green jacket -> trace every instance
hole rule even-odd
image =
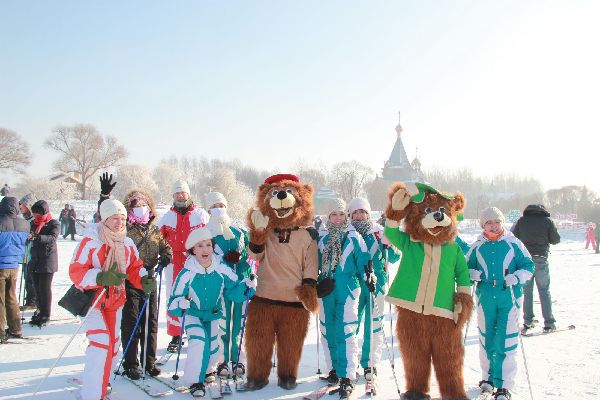
[[[465,257],[459,246],[454,241],[440,245],[432,245],[411,239],[408,234],[390,226],[386,226],[384,232],[389,241],[402,252],[402,257],[398,272],[389,290],[386,300],[391,303],[418,313],[443,317],[453,319],[454,303],[454,292],[470,294],[470,288],[471,284]]]

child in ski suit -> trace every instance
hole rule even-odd
[[[231,225],[231,220],[227,212],[228,203],[225,197],[220,192],[209,192],[206,196],[206,205],[210,217],[207,226],[213,236],[214,244],[214,253],[222,258],[223,264],[229,267],[241,280],[250,276],[251,268],[247,261],[248,257],[246,249],[249,242],[246,232]],[[230,372],[228,365],[231,361],[231,370],[241,375],[245,373],[245,366],[237,360],[242,355],[239,347],[241,332],[244,304],[232,301],[225,295],[223,303],[223,317],[221,321],[221,337],[223,354],[216,372],[221,376],[227,376]],[[235,371],[237,366],[239,370]]]
[[[370,258],[365,242],[352,225],[348,226],[346,214],[346,206],[344,200],[336,199],[329,202],[328,207],[328,218],[325,223],[321,225],[319,244],[319,273],[317,291],[319,296],[323,296],[319,288],[324,286],[323,280],[330,277],[335,280],[333,289],[331,293],[319,299],[319,316],[321,332],[321,341],[323,345],[327,367],[330,371],[328,377],[322,377],[331,385],[338,383],[338,375],[341,379],[339,388],[340,396],[348,395],[352,392],[356,369],[358,362],[358,342],[356,332],[358,328],[358,300],[361,286],[359,282],[365,279],[365,267]]]
[[[126,236],[126,222],[127,213],[123,204],[116,200],[105,200],[100,206],[101,223],[90,224],[83,239],[76,248],[69,269],[70,278],[77,287],[84,290],[97,289],[96,298],[101,297],[94,308],[90,309],[85,321],[86,333],[89,343],[86,351],[81,394],[82,400],[101,400],[106,394],[110,376],[114,368],[120,344],[119,336],[121,321],[121,312],[126,299],[124,282],[126,278],[135,287],[148,293],[156,288],[156,282],[153,278],[146,276],[136,248],[132,240]]]
[[[246,278],[240,281],[235,273],[214,254],[212,235],[208,228],[204,227],[192,231],[186,241],[185,245],[190,255],[185,262],[184,267],[175,280],[168,304],[169,312],[178,317],[185,317],[185,327],[189,341],[187,359],[185,367],[184,382],[190,386],[190,393],[195,397],[203,397],[206,391],[204,384],[214,381],[219,354],[219,324],[222,317],[222,300],[224,295],[236,302],[242,302],[253,295],[257,284],[257,279]]]
[[[505,219],[501,211],[495,207],[490,207],[483,210],[480,220],[480,225],[484,230],[467,255],[467,259],[471,280],[477,283],[476,291],[477,299],[478,326],[480,334],[480,361],[483,378],[479,385],[482,392],[490,393],[497,387],[493,397],[497,400],[510,400],[510,391],[513,387],[517,368],[516,354],[518,345],[519,325],[519,318],[523,292],[522,285],[532,278],[534,270],[534,263],[522,242],[503,227]]]
[[[587,250],[589,245],[591,244],[592,246],[592,250],[596,250],[597,246],[596,239],[595,231],[596,229],[596,224],[593,223],[593,222],[589,222],[587,226],[586,231],[586,240],[585,249]]]
[[[366,379],[371,381],[377,373],[376,367],[381,358],[384,334],[383,330],[384,310],[385,286],[388,280],[386,268],[386,262],[393,263],[399,260],[400,256],[392,246],[382,244],[383,228],[370,220],[371,207],[367,199],[361,198],[354,198],[348,204],[348,211],[352,225],[365,241],[370,256],[372,271],[375,276],[375,291],[372,298],[374,302],[370,300],[371,292],[365,282],[361,280],[361,288],[358,313],[360,322],[365,315],[363,327],[364,331],[364,336],[360,363]],[[371,338],[371,329],[373,329],[373,338]],[[373,348],[371,348],[371,339],[373,343]],[[371,307],[374,311],[371,316]]]

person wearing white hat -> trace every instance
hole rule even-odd
[[[320,339],[323,345],[328,374],[320,379],[328,380],[328,385],[340,384],[336,391],[347,397],[352,393],[359,353],[357,336],[354,332],[348,336],[348,328],[355,332],[358,327],[358,299],[360,291],[360,280],[364,279],[365,268],[370,258],[365,242],[361,236],[348,221],[345,202],[341,199],[332,199],[326,204],[327,219],[321,227],[319,243],[319,275],[317,281],[317,293],[319,297],[319,306]]]
[[[231,225],[231,219],[227,213],[228,202],[224,195],[219,192],[208,192],[205,203],[210,217],[207,226],[213,236],[214,253],[222,258],[222,262],[238,275],[239,280],[249,277],[251,273],[251,267],[248,262],[247,247],[249,243],[248,237],[246,232]],[[228,376],[230,371],[229,364],[231,364],[231,371],[238,375],[244,375],[246,366],[237,358],[244,359],[239,347],[244,305],[225,298],[223,302],[223,316],[220,326],[221,330],[222,352],[216,372],[221,376]]]
[[[373,381],[377,372],[377,366],[381,359],[383,340],[383,329],[385,286],[388,280],[386,268],[386,263],[393,263],[399,260],[400,256],[393,247],[383,243],[383,227],[370,219],[371,208],[367,199],[358,197],[351,200],[348,204],[348,211],[352,225],[365,241],[370,256],[368,272],[365,278],[361,280],[361,290],[358,309],[359,321],[362,321],[364,315],[363,330],[363,340],[362,353],[360,361],[366,380]],[[374,334],[371,339],[371,330]]]
[[[184,245],[191,231],[200,227],[204,227],[208,221],[208,213],[203,209],[194,204],[190,196],[190,191],[189,186],[186,181],[182,179],[178,179],[173,184],[171,189],[173,200],[173,206],[163,216],[157,224],[161,231],[164,237],[172,248],[173,256],[171,263],[164,269],[167,292],[170,292],[175,278],[182,269],[187,256],[186,249]],[[179,319],[171,314],[167,308],[167,332],[172,338],[167,348],[168,351],[173,353],[177,352],[181,328]]]
[[[205,384],[214,383],[220,350],[219,338],[220,322],[223,315],[223,300],[224,296],[237,303],[241,303],[253,295],[257,284],[255,277],[240,279],[237,274],[214,253],[213,236],[208,228],[202,227],[192,231],[187,238],[185,245],[189,255],[181,271],[176,278],[167,306],[169,313],[182,318],[185,312],[185,328],[189,339],[187,357],[183,380],[190,388],[190,393],[195,397],[202,397],[206,392]]]
[[[522,305],[523,285],[533,277],[534,263],[529,253],[522,242],[503,226],[505,219],[503,214],[497,207],[488,207],[482,211],[480,222],[483,232],[476,242],[472,245],[466,257],[471,280],[477,282],[476,293],[477,297],[478,329],[480,337],[480,363],[482,371],[482,380],[479,384],[482,393],[491,394],[496,387],[494,398],[500,400],[510,400],[510,391],[514,387],[517,368],[516,356],[518,344],[519,327],[518,316]]]
[[[126,221],[127,213],[123,204],[117,200],[107,199],[100,204],[99,210],[101,221],[96,224],[89,224],[82,240],[74,251],[73,259],[69,267],[69,276],[77,288],[84,290],[95,290],[99,300],[94,308],[89,310],[86,320],[86,335],[89,342],[86,352],[81,395],[82,400],[99,400],[106,395],[110,376],[115,366],[120,345],[119,336],[123,304],[127,301],[124,283],[126,279],[135,287],[149,293],[156,289],[156,280],[146,275],[134,243],[126,234]]]

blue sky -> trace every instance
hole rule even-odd
[[[508,171],[539,178],[547,189],[568,184],[585,184],[600,192],[597,164],[598,106],[600,59],[598,50],[600,6],[595,1],[362,1],[186,1],[156,2],[0,1],[0,124],[21,134],[30,144],[35,157],[29,173],[44,176],[57,156],[41,146],[57,124],[93,123],[101,132],[117,136],[130,150],[130,163],[154,166],[161,158],[181,154],[240,160],[260,168],[287,169],[299,161],[329,164],[355,158],[379,170],[394,144],[398,110],[402,111],[405,147],[412,158],[417,147],[425,169],[434,166],[452,168],[467,166],[482,176]]]

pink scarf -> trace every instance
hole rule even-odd
[[[111,230],[102,222],[97,225],[99,225],[99,230],[98,232],[100,240],[106,244],[108,248],[108,250],[104,264],[102,266],[102,271],[106,272],[112,267],[113,263],[117,262],[118,272],[125,273],[127,268],[126,261],[124,240],[126,236],[126,228],[119,232],[115,232]]]

